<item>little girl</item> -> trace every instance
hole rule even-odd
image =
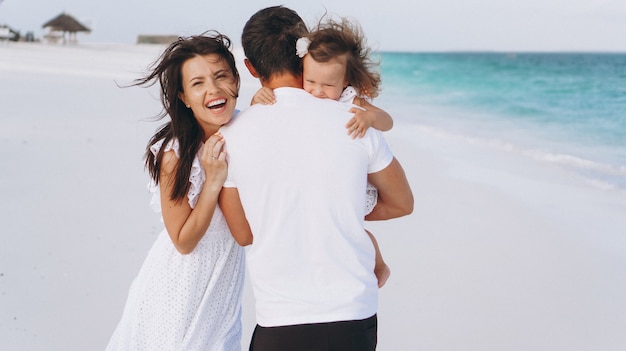
[[[384,111],[372,105],[369,101],[378,95],[379,86],[381,82],[380,75],[372,69],[374,65],[369,57],[369,49],[364,46],[365,41],[360,28],[343,19],[340,23],[332,20],[320,25],[306,37],[298,39],[296,46],[297,55],[302,58],[303,70],[303,89],[315,96],[321,98],[327,98],[350,104],[354,106],[349,110],[356,115],[345,125],[349,135],[353,138],[364,136],[368,128],[372,127],[382,131],[388,131],[393,127],[392,117]],[[375,273],[378,279],[378,284],[381,288],[390,276],[390,269],[384,261],[381,254],[376,240],[372,234],[366,230],[372,241],[376,252],[376,260]],[[263,87],[252,98],[252,103],[273,104],[276,99],[271,88]],[[368,183],[366,201],[366,214],[370,213],[376,204],[377,198],[377,190]]]

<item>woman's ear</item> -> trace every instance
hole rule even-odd
[[[183,92],[179,92],[178,94],[178,98],[184,103],[187,108],[190,108],[190,105],[185,101],[184,94]]]
[[[244,58],[244,63],[246,67],[250,73],[254,78],[259,78],[259,76],[256,70],[247,58]]]

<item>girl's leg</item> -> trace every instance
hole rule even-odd
[[[391,272],[389,267],[384,261],[377,242],[375,238],[372,233],[367,230],[365,230],[369,236],[373,243],[375,250],[376,257],[375,258],[375,267],[374,272],[378,280],[378,286],[379,288],[383,287],[386,282],[390,276]]]

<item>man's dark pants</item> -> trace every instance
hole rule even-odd
[[[283,326],[277,327],[262,327],[257,325],[253,334],[249,350],[254,351],[375,351],[377,342],[377,316],[375,315],[369,318],[362,320]]]

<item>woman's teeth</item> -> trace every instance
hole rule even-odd
[[[226,104],[226,99],[218,99],[220,100],[215,100],[210,102],[207,106],[207,108],[213,109],[214,108],[218,108]]]

